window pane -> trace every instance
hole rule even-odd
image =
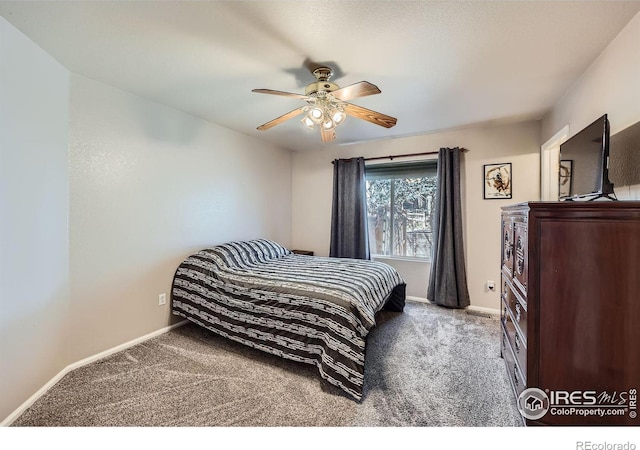
[[[431,254],[431,236],[432,232],[431,225],[432,210],[435,194],[435,178],[422,177],[418,178],[394,179],[394,197],[393,202],[394,206],[393,219],[394,224],[393,249],[393,255],[398,256],[423,257],[428,258]]]
[[[368,229],[369,233],[370,251],[372,254],[385,255],[389,255],[391,242],[390,233],[391,225],[390,216],[391,194],[391,184],[390,180],[367,180],[366,184],[367,194]]]

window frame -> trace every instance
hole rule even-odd
[[[431,158],[427,159],[415,160],[398,163],[397,162],[377,164],[365,165],[365,182],[375,179],[388,179],[392,181],[390,184],[390,197],[389,220],[392,228],[394,223],[395,213],[393,205],[395,200],[395,187],[392,179],[402,179],[433,176],[436,180],[436,187],[438,182],[437,158]],[[372,253],[371,257],[375,259],[383,259],[429,263],[432,261],[432,255],[424,256],[414,256]],[[390,232],[390,253],[393,252],[394,233]],[[368,206],[368,198],[366,198],[365,204],[367,208],[367,228],[369,219]],[[431,212],[433,213],[435,209],[435,204]],[[392,175],[385,178],[385,174]]]

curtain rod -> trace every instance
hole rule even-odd
[[[424,152],[407,154],[395,155],[376,157],[365,158],[364,161],[371,161],[375,160],[388,159],[392,160],[395,158],[400,158],[416,156],[435,155],[439,154],[439,151],[432,151],[430,152]],[[465,148],[461,148],[461,152],[465,153],[469,150]]]
[[[406,154],[394,155],[376,157],[364,158],[364,162],[376,160],[387,159],[393,160],[395,158],[400,158],[416,156],[435,155],[439,154],[439,151],[432,151],[430,152],[423,152]],[[464,153],[468,152],[469,150],[465,148],[459,148]],[[352,157],[347,160],[353,159]],[[333,163],[336,161],[332,161],[332,165]]]

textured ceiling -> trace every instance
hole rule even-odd
[[[227,127],[299,151],[317,150],[331,145],[428,133],[448,129],[539,118],[572,85],[640,9],[639,1],[475,1],[146,1],[12,2],[0,1],[0,14],[73,72],[92,78]],[[305,85],[314,80],[307,67],[310,63],[328,63],[336,73],[332,81],[342,86],[365,80],[377,85],[383,93],[350,101],[355,104],[396,117],[397,125],[389,130],[351,117],[338,129],[334,144],[321,144],[319,133],[306,130],[295,118],[266,131],[257,131],[255,127],[304,104],[302,100],[252,93],[253,87],[303,93]]]

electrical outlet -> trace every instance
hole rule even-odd
[[[490,291],[494,291],[495,289],[495,285],[494,281],[489,280],[488,282],[487,280],[487,289]]]
[[[163,293],[159,295],[158,300],[158,304],[159,306],[167,304],[166,303],[166,293]]]

